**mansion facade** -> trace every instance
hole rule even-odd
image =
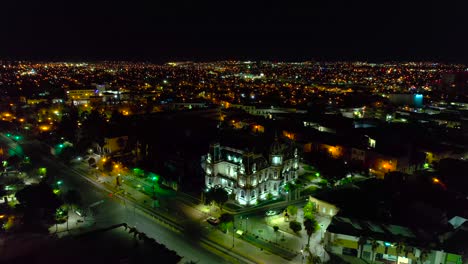
[[[291,145],[280,143],[276,137],[275,140],[268,151],[267,155],[251,151],[238,149],[216,143],[210,145],[209,153],[205,156],[202,162],[205,174],[205,184],[207,188],[220,187],[226,189],[231,197],[235,197],[235,201],[242,205],[254,205],[261,200],[280,196],[282,187],[288,182],[293,181],[298,178],[299,161],[298,150]]]

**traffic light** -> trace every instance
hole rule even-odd
[[[64,183],[62,182],[64,181],[60,180],[58,182],[57,180],[57,185],[59,185],[60,187],[60,185]]]
[[[9,133],[6,134],[7,137],[11,137],[11,134]]]

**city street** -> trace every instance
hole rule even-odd
[[[148,183],[143,180],[127,176],[123,177],[123,184],[118,188],[115,183],[115,176],[105,175],[93,168],[89,167],[88,163],[83,161],[73,161],[68,167],[56,161],[54,157],[44,154],[34,156],[40,159],[35,161],[47,168],[49,175],[55,175],[64,182],[60,187],[62,194],[69,189],[77,189],[82,193],[83,204],[87,206],[94,205],[86,217],[79,216],[73,211],[69,212],[68,232],[66,223],[51,227],[50,231],[54,233],[57,229],[57,235],[62,236],[70,232],[77,233],[124,222],[136,226],[138,230],[146,233],[184,257],[184,261],[191,260],[204,260],[200,263],[299,263],[303,261],[301,252],[307,242],[307,236],[304,229],[297,234],[293,234],[289,227],[289,223],[284,221],[281,216],[265,217],[264,212],[271,208],[284,209],[287,203],[281,203],[263,208],[250,208],[235,217],[236,230],[247,232],[242,236],[235,234],[230,230],[225,234],[206,222],[207,217],[217,211],[200,204],[194,204],[174,192],[166,191],[158,193],[158,206],[153,208],[152,199],[143,192]],[[320,243],[321,235],[320,231],[311,237],[311,251],[315,254],[326,258]],[[27,142],[24,148],[28,152],[44,148],[39,141]],[[319,221],[326,227],[329,223],[329,219],[317,217]],[[305,204],[305,200],[296,202],[299,209]],[[273,225],[277,225],[281,228],[276,234],[273,230]]]
[[[145,233],[170,249],[176,251],[179,255],[183,256],[182,262],[203,260],[198,263],[234,263],[226,256],[221,257],[211,251],[213,250],[188,240],[183,234],[173,231],[139,210],[129,204],[125,204],[118,198],[109,196],[109,192],[105,190],[97,184],[93,184],[84,178],[82,174],[72,166],[68,168],[51,158],[44,155],[40,161],[34,161],[48,168],[49,173],[57,173],[63,181],[62,192],[72,188],[79,190],[82,196],[83,204],[90,205],[103,199],[103,203],[94,207],[93,214],[84,218],[80,217],[74,212],[70,212],[70,217],[69,228],[72,233],[77,233],[91,230],[125,222],[136,227],[140,231]],[[59,225],[59,235],[66,235],[66,223]],[[50,228],[50,230],[55,233],[56,226]],[[31,150],[35,147],[30,145],[26,148]],[[76,220],[85,220],[77,224]]]

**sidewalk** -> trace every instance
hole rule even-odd
[[[307,236],[302,235],[292,234],[286,231],[289,227],[289,223],[280,226],[280,230],[277,234],[273,230],[272,225],[266,223],[262,225],[253,224],[249,229],[249,232],[244,233],[241,238],[238,234],[232,235],[232,230],[225,234],[219,230],[212,231],[208,233],[206,238],[213,243],[212,248],[217,246],[219,251],[229,255],[231,252],[250,260],[254,263],[303,263],[302,256],[300,251],[307,242]],[[204,222],[209,214],[197,206],[181,202],[173,197],[158,197],[161,207],[155,208],[151,206],[153,201],[151,197],[139,190],[133,188],[132,181],[127,178],[120,187],[116,186],[114,176],[100,176],[98,181],[109,190],[113,190],[116,196],[121,196],[134,202],[143,207],[153,214],[162,215],[181,226],[185,223],[190,222]],[[97,181],[95,176],[89,174],[87,178]],[[298,233],[305,233],[304,230]],[[121,190],[121,194],[117,193]],[[171,208],[170,212],[167,208]],[[220,245],[224,249],[219,248]]]

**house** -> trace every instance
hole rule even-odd
[[[127,145],[128,140],[128,136],[122,136],[118,137],[104,138],[104,144],[102,148],[102,151],[104,155],[112,156],[120,152],[124,151]]]
[[[388,224],[335,216],[325,232],[324,239],[325,248],[329,252],[339,255],[347,255],[362,259],[370,263],[393,263],[402,264],[421,263],[425,264],[434,263],[449,264],[462,263],[462,254],[453,248],[456,243],[448,245],[448,239],[446,243],[439,243],[438,238],[430,235],[421,230],[415,230],[400,225]],[[460,235],[459,232],[454,232],[454,235]]]

